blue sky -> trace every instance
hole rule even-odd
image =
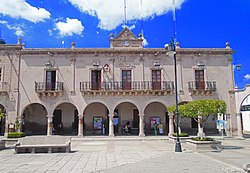
[[[124,0],[1,0],[0,11],[0,18],[1,38],[10,44],[17,42],[17,38],[21,37],[27,48],[42,48],[46,47],[53,48],[70,47],[73,40],[76,44],[76,47],[109,47],[109,37],[110,33],[118,34],[122,29],[124,21]],[[250,63],[249,59],[250,41],[250,0],[175,0],[177,8],[177,38],[183,48],[224,48],[226,42],[230,42],[230,46],[237,52],[233,55],[235,64],[242,64],[242,71],[235,71],[235,81],[239,88],[243,88],[245,84],[250,83]],[[165,43],[169,42],[169,38],[173,35],[173,26],[171,9],[172,7],[172,0],[126,0],[127,13],[126,14],[127,24],[137,36],[142,30],[144,31],[145,47],[163,47]]]

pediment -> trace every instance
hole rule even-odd
[[[138,39],[126,26],[117,36],[113,38],[113,34],[110,35],[110,46],[111,48],[116,47],[120,47],[118,48],[124,47],[128,48],[128,47],[132,48],[131,47],[137,48],[135,47],[139,48],[137,47],[142,47],[142,42],[143,40],[141,36]]]
[[[113,39],[116,40],[138,40],[138,38],[126,27]]]

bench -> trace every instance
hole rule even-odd
[[[243,166],[243,170],[247,172],[248,173],[250,173],[250,164],[244,164]]]
[[[19,139],[17,143],[15,145],[15,152],[16,154],[21,153],[46,153],[65,152],[71,152],[71,139],[70,137],[58,136],[33,136],[29,137],[26,137]]]

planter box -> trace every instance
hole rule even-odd
[[[186,142],[186,141],[191,139],[191,137],[179,137],[180,142],[181,141]],[[173,142],[175,142],[177,137],[171,136],[169,136],[169,140]]]
[[[222,148],[221,141],[199,141],[191,140],[187,140],[187,144],[196,150],[222,150]]]

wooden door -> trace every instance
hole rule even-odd
[[[204,90],[205,88],[204,74],[204,70],[195,70],[195,79],[196,89],[199,90]]]
[[[95,90],[100,90],[101,88],[101,70],[92,70],[91,73],[91,84],[92,88],[90,89]]]
[[[139,128],[139,113],[138,109],[134,109],[133,112],[133,126],[131,127],[135,128]]]
[[[152,89],[155,90],[161,90],[161,70],[152,70]]]
[[[54,91],[56,86],[56,71],[46,71],[46,90],[50,90]]]
[[[122,70],[122,89],[125,90],[131,90],[131,70]]]

